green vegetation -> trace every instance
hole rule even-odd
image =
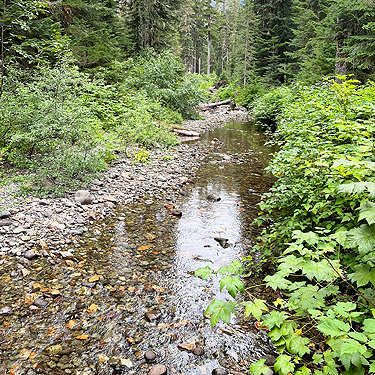
[[[312,86],[296,85],[290,88],[276,89],[257,101],[254,106],[257,121],[269,128],[277,124],[276,138],[281,148],[268,168],[278,179],[260,205],[262,211],[258,223],[268,224],[262,235],[261,244],[255,250],[272,257],[277,264],[277,272],[264,278],[268,287],[281,291],[284,297],[271,302],[255,298],[243,303],[245,316],[252,316],[270,331],[268,335],[280,352],[273,370],[280,374],[356,374],[375,373],[375,251],[375,175],[374,171],[375,85],[372,81],[362,86],[355,80],[338,77],[334,80]],[[228,322],[236,302],[213,301],[206,311],[211,313],[212,324],[216,324],[220,318]],[[228,269],[232,281],[224,281],[232,298],[244,289],[236,269]],[[266,374],[268,369],[262,359],[250,367],[252,374]],[[202,269],[196,272],[197,276],[208,277],[211,271]]]

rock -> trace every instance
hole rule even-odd
[[[20,234],[26,232],[26,229],[22,227],[18,227],[14,229],[13,232],[15,234]]]
[[[0,227],[9,226],[10,226],[14,223],[10,220],[0,220]]]
[[[212,371],[212,375],[226,375],[228,374],[226,370],[218,368],[216,368]]]
[[[173,216],[181,218],[179,217],[182,217],[182,212],[178,210],[173,210],[171,213]]]
[[[73,254],[69,251],[61,251],[60,254],[64,259],[69,259],[73,258]]]
[[[148,374],[149,375],[166,375],[167,373],[167,369],[165,365],[158,364],[158,365],[153,366],[150,370]]]
[[[33,305],[41,308],[46,308],[49,304],[49,302],[44,299],[40,297],[38,297],[34,300]]]
[[[38,254],[32,250],[29,250],[25,252],[24,257],[29,260],[35,259],[35,258],[39,257],[39,254]]]
[[[39,205],[44,205],[45,206],[49,205],[49,203],[47,199],[42,199],[39,201]]]
[[[55,221],[51,223],[50,226],[52,228],[58,230],[63,230],[65,229],[65,225],[56,221]]]
[[[160,317],[160,313],[159,312],[155,310],[152,310],[145,313],[145,319],[149,322],[156,320]]]
[[[152,351],[147,351],[144,353],[144,357],[146,361],[150,363],[150,362],[154,362],[156,359],[156,354]]]
[[[0,219],[5,219],[10,217],[11,215],[9,211],[5,210],[0,210]]]
[[[75,201],[83,205],[90,204],[92,203],[93,199],[89,191],[85,190],[78,190],[75,194]]]
[[[263,355],[262,359],[265,359],[265,365],[269,366],[273,366],[276,362],[276,357],[270,354],[268,354],[264,356]]]
[[[0,316],[8,316],[13,314],[13,312],[11,308],[12,307],[6,306],[0,309]]]
[[[192,352],[193,354],[197,356],[201,356],[205,354],[205,352],[203,348],[199,346],[197,346]]]
[[[95,185],[98,186],[103,186],[104,184],[103,182],[97,179],[95,179],[91,182]]]
[[[216,202],[221,200],[221,197],[214,195],[211,194],[207,195],[206,199],[210,201]]]
[[[230,246],[229,242],[228,244],[228,239],[220,237],[214,237],[214,240],[218,242],[223,248],[226,248]]]
[[[53,345],[46,348],[45,351],[52,356],[55,356],[61,353],[63,349],[62,345],[58,344],[57,345]]]

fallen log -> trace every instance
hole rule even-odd
[[[226,105],[231,104],[231,99],[227,99],[222,101],[213,103],[205,104],[200,107],[200,110],[204,111],[207,110],[223,105]]]
[[[193,137],[198,137],[201,135],[197,132],[183,129],[179,129],[175,128],[177,129],[173,129],[171,130],[179,135]]]

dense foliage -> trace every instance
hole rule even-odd
[[[375,180],[374,167],[375,85],[372,81],[361,87],[358,81],[338,77],[341,83],[332,81],[310,87],[296,85],[292,88],[293,96],[289,96],[288,103],[278,106],[279,110],[276,115],[274,108],[264,107],[270,100],[280,101],[280,90],[270,93],[255,105],[255,112],[263,115],[257,119],[270,127],[269,118],[276,118],[277,128],[276,136],[281,148],[268,168],[278,179],[261,204],[262,212],[258,222],[267,224],[259,249],[263,252],[268,248],[278,265],[275,274],[264,277],[268,287],[282,292],[283,297],[273,302],[256,299],[244,303],[246,316],[252,316],[270,331],[268,335],[280,353],[273,369],[280,374],[356,374],[375,373],[375,256],[374,249],[375,227]],[[235,302],[214,301],[207,310],[214,325],[220,318],[228,322],[231,313],[235,311]],[[237,275],[221,280],[233,297],[245,287]],[[263,359],[250,367],[252,374],[266,374],[268,370]],[[198,270],[197,275],[209,276],[211,270]],[[238,268],[225,270],[231,274],[237,274]]]

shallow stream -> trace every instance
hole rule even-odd
[[[2,265],[2,271],[9,275],[2,287],[1,302],[19,306],[13,314],[0,316],[0,374],[47,374],[51,375],[72,374],[90,375],[115,374],[146,374],[154,364],[165,364],[169,374],[198,375],[210,374],[214,368],[222,368],[233,373],[245,373],[249,365],[271,350],[263,331],[256,332],[249,322],[234,317],[230,326],[221,322],[213,330],[203,314],[211,299],[231,299],[227,293],[219,290],[219,278],[204,280],[193,276],[194,270],[208,265],[215,270],[247,254],[257,234],[257,229],[249,225],[258,214],[257,204],[262,193],[268,191],[273,178],[264,171],[273,148],[265,145],[267,138],[252,123],[231,123],[224,127],[205,134],[201,140],[211,145],[212,153],[197,173],[197,177],[178,202],[154,202],[147,198],[143,204],[118,207],[114,216],[105,221],[97,222],[85,236],[76,241],[65,258],[52,264],[44,258],[35,259],[25,272],[14,273],[17,266],[10,261]],[[156,361],[152,364],[145,362],[144,354],[148,349],[156,353]],[[214,237],[226,238],[229,246],[221,246]],[[194,355],[191,349],[201,347],[200,355]],[[172,214],[173,209],[182,212],[181,217]]]

